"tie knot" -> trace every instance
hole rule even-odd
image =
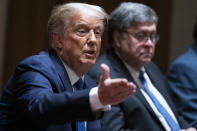
[[[73,85],[75,86],[77,90],[79,90],[83,89],[83,80],[81,78]]]

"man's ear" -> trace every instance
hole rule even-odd
[[[114,44],[116,47],[120,47],[121,45],[121,34],[120,33],[116,31],[116,32],[113,33],[114,43]]]
[[[63,39],[63,37],[61,33],[53,33],[53,43],[54,45],[53,46],[57,49],[61,49],[63,45],[63,41],[62,43]]]

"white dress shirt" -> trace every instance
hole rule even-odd
[[[111,110],[111,105],[105,105],[105,106],[101,104],[101,103],[98,96],[98,87],[95,87],[91,89],[89,95],[90,99],[88,100],[90,100],[90,104],[92,111],[102,110],[103,111],[107,111]],[[60,58],[63,63],[66,70],[68,74],[68,76],[70,80],[71,84],[73,88],[73,92],[74,90],[75,92],[76,88],[74,85],[79,79],[78,75],[65,63],[64,63],[62,59]],[[83,75],[82,80],[84,80],[84,76]]]
[[[164,117],[163,117],[154,104],[152,100],[149,96],[144,90],[142,85],[139,79],[138,80],[139,76],[139,72],[137,71],[125,62],[124,63],[126,67],[129,71],[130,75],[133,77],[137,84],[140,88],[140,90],[151,107],[160,121],[164,127],[166,131],[171,131],[171,129]],[[147,82],[148,86],[150,90],[161,104],[167,111],[175,121],[177,123],[178,123],[174,114],[170,108],[168,104],[164,98],[154,85],[152,83],[150,79],[145,71],[145,70],[144,66],[142,69],[145,73],[144,72],[144,76]]]

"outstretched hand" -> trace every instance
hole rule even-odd
[[[127,79],[121,78],[111,79],[109,74],[110,72],[110,70],[108,66],[104,64],[101,64],[101,67],[103,72],[100,79],[98,91],[98,95],[100,100],[103,105],[112,104],[117,104],[121,102],[131,95],[133,95],[134,94],[136,90],[136,86],[131,82],[128,82]]]

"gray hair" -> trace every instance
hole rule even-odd
[[[150,22],[154,22],[157,26],[158,18],[158,17],[155,11],[151,8],[150,7],[143,4],[131,2],[123,2],[110,14],[109,19],[108,31],[109,39],[110,43],[113,43],[113,32],[118,31],[118,32],[122,32],[126,30],[128,28],[135,25],[135,24],[139,23]]]
[[[52,39],[53,33],[64,33],[64,29],[67,27],[67,23],[69,22],[71,16],[73,16],[84,13],[84,14],[88,12],[89,13],[91,13],[91,15],[95,16],[102,20],[103,24],[103,29],[106,22],[107,22],[108,16],[106,12],[100,7],[99,6],[82,3],[66,3],[55,7],[51,12],[51,15],[48,21],[47,29],[48,33],[49,41],[50,44],[53,44]],[[52,46],[53,48],[53,45]]]

